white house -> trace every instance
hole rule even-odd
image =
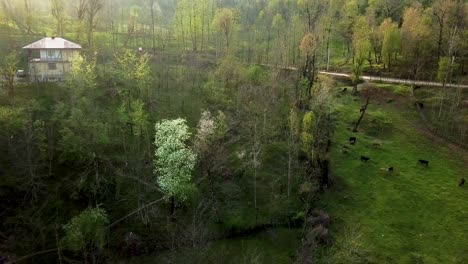
[[[29,67],[28,72],[30,80],[35,81],[57,81],[64,80],[68,71],[70,70],[71,64],[71,60],[75,54],[81,49],[80,45],[59,37],[46,37],[22,48],[28,51]]]

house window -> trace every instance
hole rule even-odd
[[[56,64],[57,63],[48,63],[48,69],[51,70],[56,70],[57,69]]]

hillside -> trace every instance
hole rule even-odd
[[[362,96],[373,95],[367,112],[358,133],[351,133],[350,123],[358,118],[363,98],[356,101],[349,95],[341,96],[337,107],[338,119],[331,155],[334,187],[324,193],[320,205],[331,214],[334,222],[332,230],[336,244],[330,248],[322,251],[321,263],[465,263],[468,258],[468,228],[466,224],[468,220],[468,193],[466,187],[458,187],[459,179],[466,177],[468,152],[436,137],[426,130],[410,101],[398,95],[379,90],[371,90],[380,88],[367,86],[368,91],[363,91]],[[357,139],[356,145],[349,145],[347,139],[354,135]],[[429,160],[428,168],[418,163],[419,159]],[[359,161],[361,154],[371,158],[368,162]],[[395,102],[387,103],[387,98],[399,98]],[[393,166],[394,172],[381,171]]]

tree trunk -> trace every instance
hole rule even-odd
[[[152,37],[152,41],[153,57],[155,53],[155,33],[154,16],[154,10],[153,6],[154,4],[154,0],[150,0],[151,10],[151,23]]]
[[[364,116],[368,106],[369,102],[369,97],[367,97],[365,106],[361,110],[361,115],[357,122],[356,123],[354,129],[353,127],[353,132],[357,132],[359,126]]]

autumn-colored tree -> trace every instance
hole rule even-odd
[[[225,8],[219,10],[216,14],[213,22],[216,28],[223,34],[225,42],[225,50],[229,50],[232,40],[236,25],[235,16],[233,10]]]
[[[306,95],[309,99],[311,95],[311,90],[314,83],[315,74],[316,70],[315,65],[316,61],[316,57],[317,41],[315,37],[311,32],[307,32],[304,36],[301,42],[299,47],[302,53],[305,57],[305,63],[302,69],[302,77],[307,79],[306,91]]]

